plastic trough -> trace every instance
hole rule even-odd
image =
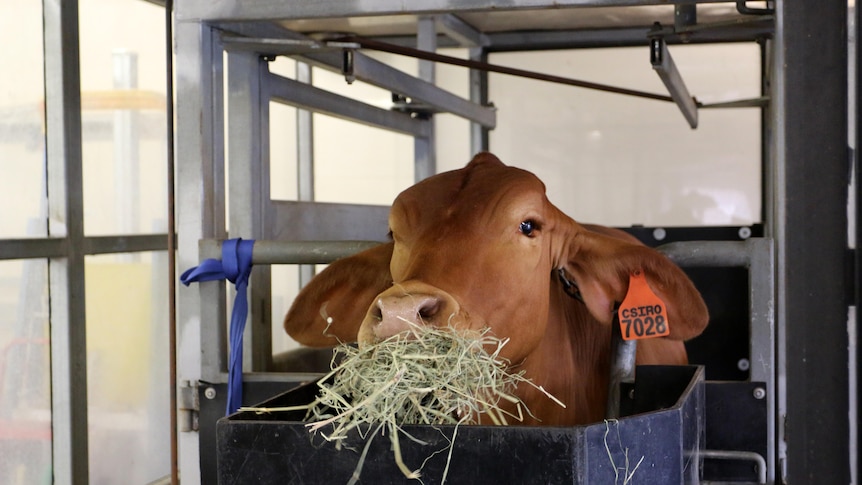
[[[622,418],[576,427],[462,426],[458,428],[446,481],[453,484],[480,483],[534,484],[610,484],[619,483],[678,484],[698,483],[700,456],[704,443],[704,370],[698,366],[638,366],[634,393],[623,389]],[[356,433],[350,436],[346,447],[339,450],[319,436],[312,438],[302,420],[305,412],[261,414],[242,412],[220,419],[217,425],[218,467],[219,484],[346,484],[353,474],[365,442]],[[406,432],[429,444],[421,445],[404,438],[400,440],[404,462],[413,470],[437,450],[445,449],[454,431],[454,426],[405,426]],[[394,462],[388,436],[377,436],[371,445],[358,483],[379,484],[420,482],[406,480]],[[259,406],[280,407],[310,403],[316,394],[316,383],[310,383],[274,397]],[[440,483],[447,463],[447,451],[431,456],[422,469],[422,484]]]

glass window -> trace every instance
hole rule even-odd
[[[50,483],[52,470],[50,366],[47,283],[47,265],[46,260],[30,260],[0,261],[0,483],[15,485]]]
[[[79,3],[83,141],[84,203],[85,234],[91,235],[158,233],[166,231],[165,95],[164,12],[163,7],[140,1],[113,2],[102,0],[83,0]]]
[[[390,205],[397,194],[413,183],[413,137],[320,114],[314,114],[315,200],[322,202],[329,202]],[[313,69],[314,86],[387,109],[391,106],[391,92],[358,81],[348,86],[342,75],[319,69]]]
[[[0,2],[0,44],[6,47],[0,49],[0,63],[5,74],[0,77],[0,208],[0,238],[28,237],[43,237],[47,235],[46,218],[47,212],[44,157],[45,153],[43,113],[44,89],[43,72],[42,13],[40,0],[25,0],[21,2]],[[6,210],[13,205],[15,210]]]
[[[699,126],[692,131],[675,104],[553,84],[491,73],[489,83],[490,99],[498,108],[498,126],[490,135],[491,148],[504,162],[534,171],[546,183],[550,200],[578,221],[624,226],[639,224],[648,226],[747,225],[761,220],[761,186],[760,109],[699,109]],[[639,48],[512,53],[491,55],[493,63],[661,94],[668,92],[650,66],[647,47]],[[670,51],[692,96],[705,103],[760,97],[760,51],[756,43],[743,44],[670,46]]]
[[[168,361],[167,254],[163,252],[97,256],[86,257],[86,281],[90,484],[149,483],[168,474],[170,470],[169,373]]]

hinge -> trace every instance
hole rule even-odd
[[[181,432],[196,432],[199,428],[199,418],[200,404],[198,392],[198,382],[183,381],[179,389],[178,396],[178,427]]]

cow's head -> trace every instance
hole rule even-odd
[[[530,356],[546,333],[552,292],[560,292],[556,271],[561,268],[576,282],[589,313],[600,323],[611,324],[614,304],[625,298],[631,273],[643,270],[652,289],[666,302],[672,339],[687,339],[699,334],[708,321],[704,302],[683,272],[659,253],[635,242],[609,236],[576,223],[548,201],[543,183],[528,171],[506,166],[490,153],[478,154],[465,168],[433,176],[400,193],[391,208],[390,225],[392,242],[332,264],[303,290],[286,318],[285,327],[294,338],[307,345],[333,345],[339,340],[370,344],[400,332],[408,332],[412,323],[478,330],[489,326],[497,337],[511,339],[503,354],[515,363]]]

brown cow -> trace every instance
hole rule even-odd
[[[332,346],[339,341],[369,344],[408,329],[404,318],[424,324],[476,329],[490,327],[496,336],[511,339],[502,352],[515,367],[568,405],[563,409],[531,387],[523,386],[516,393],[543,425],[571,425],[599,421],[604,416],[609,370],[609,346],[614,305],[626,296],[631,272],[643,271],[651,288],[665,303],[670,329],[670,337],[642,340],[638,345],[637,364],[684,364],[688,361],[682,341],[697,336],[708,323],[707,309],[700,295],[683,272],[660,253],[646,247],[622,231],[576,223],[548,201],[543,183],[530,172],[505,165],[491,153],[480,153],[464,168],[432,176],[399,194],[390,211],[391,242],[334,263],[309,283],[298,296],[284,321],[287,332],[300,343],[312,346]],[[568,296],[557,274],[562,268],[578,286],[583,302]],[[332,318],[329,330],[323,315]],[[525,424],[538,424],[530,417]]]

